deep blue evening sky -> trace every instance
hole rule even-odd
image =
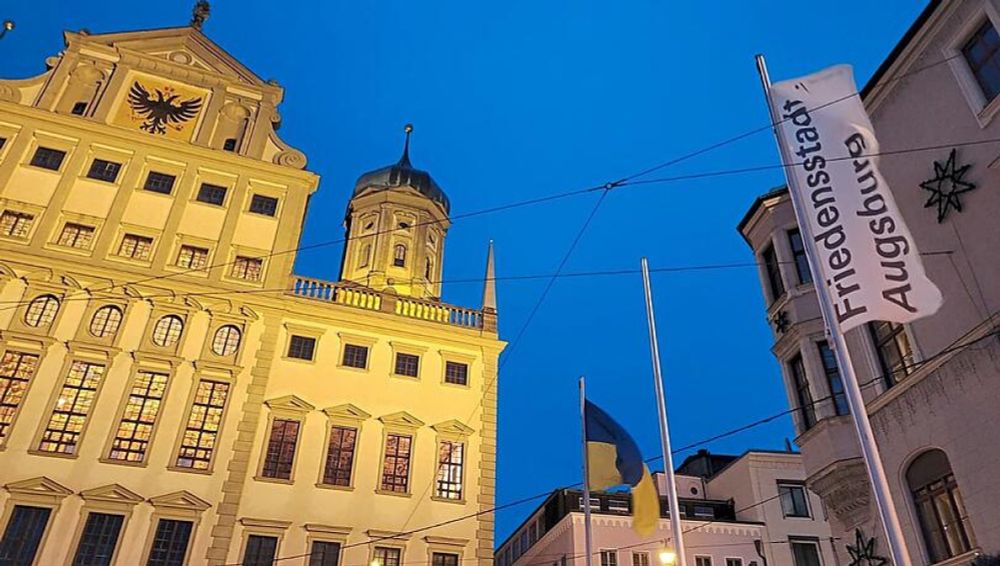
[[[752,55],[765,52],[775,81],[840,63],[854,64],[859,82],[868,78],[923,7],[923,0],[884,2],[845,0],[818,5],[790,0],[764,0],[716,3],[651,1],[519,1],[241,2],[219,0],[204,31],[263,78],[276,78],[286,89],[281,137],[309,155],[309,168],[323,176],[319,192],[313,197],[303,245],[342,238],[341,220],[353,181],[362,173],[398,159],[404,122],[416,124],[411,155],[415,166],[428,169],[450,197],[455,215],[613,180],[768,122]],[[580,480],[577,376],[587,374],[590,398],[605,407],[633,432],[647,457],[659,452],[640,277],[628,276],[559,279],[521,341],[504,362],[500,382],[499,504]],[[788,408],[776,363],[772,357],[761,291],[754,268],[660,274],[653,278],[674,446],[685,445]],[[610,193],[566,268],[567,272],[638,268],[640,256],[647,255],[653,268],[753,261],[735,226],[756,196],[783,181],[776,170],[761,173],[623,188]],[[444,279],[482,278],[486,242],[496,240],[498,277],[553,272],[597,198],[591,195],[456,221],[448,234]],[[0,5],[0,19],[14,18],[18,28],[0,42],[0,77],[17,78],[40,74],[44,58],[62,49],[61,30],[87,28],[94,33],[186,25],[193,0],[162,2],[9,0]],[[777,163],[772,137],[765,132],[654,175],[672,175]],[[500,335],[510,340],[517,334],[546,283],[542,280],[499,282]],[[707,446],[712,451],[738,453],[750,447],[779,448],[793,432],[788,417]],[[334,280],[339,273],[340,244],[302,253],[296,266],[300,273]],[[444,301],[479,306],[481,283],[445,283]],[[501,541],[535,503],[499,513],[497,537]]]

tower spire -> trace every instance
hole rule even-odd
[[[407,123],[404,127],[405,137],[404,147],[402,155],[399,161],[399,164],[407,167],[411,167],[411,163],[409,157],[410,138],[414,128],[411,123]]]
[[[489,240],[488,251],[484,281],[484,286],[482,302],[482,307],[483,311],[495,314],[497,309],[496,292],[496,284],[494,260],[494,247],[493,240]]]

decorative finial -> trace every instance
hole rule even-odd
[[[2,24],[2,28],[0,28],[0,40],[7,34],[7,32],[12,31],[15,27],[15,23],[11,20],[5,20]]]
[[[400,159],[399,164],[407,167],[411,167],[408,151],[409,153],[410,138],[413,131],[413,126],[410,122],[404,125],[405,139],[403,153]]]
[[[488,247],[482,302],[482,307],[483,311],[495,314],[497,310],[496,283],[496,279],[494,261],[494,244],[492,239],[488,243]]]
[[[209,18],[211,9],[208,0],[198,0],[195,5],[192,11],[192,17],[190,22],[190,26],[200,31],[203,27],[205,21]]]

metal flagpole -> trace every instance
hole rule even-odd
[[[847,399],[873,490],[874,499],[883,525],[893,561],[896,566],[910,566],[910,559],[873,432],[845,339],[838,326],[828,288],[820,283],[824,280],[819,269],[818,257],[810,223],[804,214],[805,209],[795,175],[786,170],[785,174],[798,226],[802,233],[804,246],[828,336],[832,344],[842,379]],[[759,75],[764,91],[770,117],[774,126],[773,130],[783,165],[787,167],[794,162],[782,140],[779,129],[780,118],[770,96],[771,84],[763,54],[755,57]]]
[[[591,517],[588,450],[587,445],[586,412],[585,378],[582,375],[579,380],[580,407],[582,436],[583,482],[584,515],[585,523],[585,566],[592,566],[592,540]]]
[[[654,379],[654,385],[657,402],[661,444],[668,495],[672,533],[677,561],[677,566],[686,566],[680,510],[678,500],[670,442],[665,398],[661,372],[660,359],[656,329],[648,264],[647,258],[643,257],[641,261],[641,266],[645,297],[650,347]]]

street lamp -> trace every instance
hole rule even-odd
[[[677,559],[676,553],[672,550],[665,547],[659,551],[659,557],[660,563],[664,566],[671,566],[675,564]]]
[[[2,39],[7,33],[15,28],[15,23],[11,20],[5,20],[2,25],[2,28],[0,28],[0,39]]]

